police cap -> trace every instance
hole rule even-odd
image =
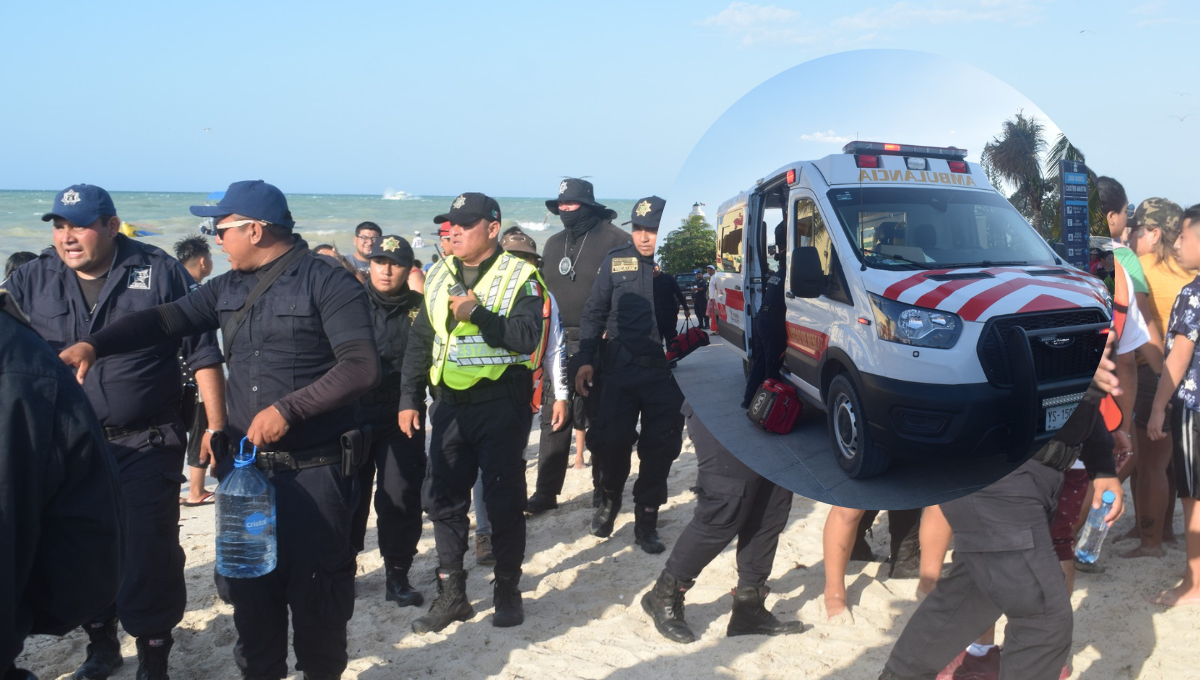
[[[492,198],[478,192],[467,192],[456,197],[452,203],[451,208],[447,213],[436,216],[433,221],[438,224],[448,223],[466,226],[475,225],[481,218],[489,222],[501,220],[501,212],[498,203]]]
[[[414,253],[412,247],[406,239],[393,235],[388,235],[374,243],[367,259],[385,258],[402,267],[412,267],[414,260]]]
[[[103,215],[116,216],[117,212],[109,193],[101,187],[85,184],[77,184],[69,187],[58,193],[55,198],[52,210],[41,217],[42,221],[49,221],[56,218],[65,219],[78,226],[86,226],[92,224]]]
[[[631,212],[631,220],[622,224],[632,224],[636,227],[654,231],[658,231],[663,210],[665,206],[665,200],[656,196],[650,196],[638,200]]]

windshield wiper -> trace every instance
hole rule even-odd
[[[863,249],[863,253],[871,253],[883,258],[897,260],[925,269],[933,269],[941,266],[936,263],[917,262],[896,254],[884,254],[876,249]]]
[[[1030,264],[1025,261],[995,261],[985,260],[980,262],[960,263],[940,263],[939,266],[946,268],[983,268],[1001,266],[1027,266]]]

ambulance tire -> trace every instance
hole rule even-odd
[[[849,374],[841,373],[832,380],[826,396],[826,411],[832,450],[839,465],[848,476],[854,479],[863,479],[882,474],[890,464],[889,453],[875,446],[871,439],[861,398]]]

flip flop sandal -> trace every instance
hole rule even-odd
[[[209,505],[215,503],[214,492],[206,492],[199,502],[195,502],[181,501],[181,505],[184,507],[197,507],[205,505]]]

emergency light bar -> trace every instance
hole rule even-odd
[[[967,150],[953,147],[930,147],[861,141],[853,141],[843,146],[843,154],[871,154],[917,156],[929,158],[937,158],[961,160],[967,156]]]

